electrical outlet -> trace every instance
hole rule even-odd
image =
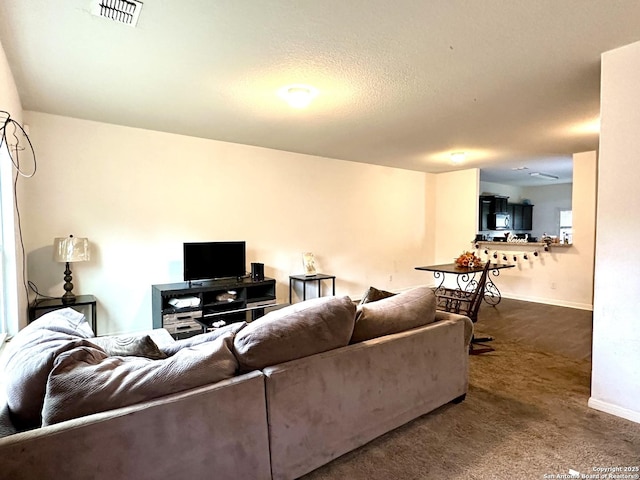
[[[393,280],[393,276],[391,275],[389,275],[389,282],[391,283]]]
[[[552,282],[550,286],[550,288],[555,290],[556,288],[556,283],[554,282]]]

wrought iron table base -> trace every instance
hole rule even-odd
[[[466,272],[456,273],[456,283],[459,291],[472,293],[477,287],[478,283],[475,278],[478,271],[468,271]],[[501,294],[498,288],[489,276],[485,285],[483,300],[488,304],[494,306],[499,304],[501,300]],[[444,292],[445,288],[443,285],[445,280],[446,273],[452,273],[435,270],[433,270],[434,278],[437,280],[441,278],[439,285],[435,289],[436,294]],[[490,268],[491,275],[499,276],[499,269]]]

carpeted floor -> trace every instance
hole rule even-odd
[[[368,479],[540,479],[569,474],[569,469],[594,476],[597,467],[640,466],[640,425],[587,407],[590,389],[590,354],[590,332],[578,331],[560,344],[549,325],[565,319],[565,324],[574,320],[579,327],[590,329],[590,312],[505,300],[497,309],[483,306],[477,330],[492,334],[499,331],[501,335],[492,342],[496,352],[470,357],[470,388],[465,401],[458,405],[448,404],[397,429],[305,476],[304,480],[337,479],[361,480]],[[525,313],[532,332],[525,336],[516,319],[512,321],[514,335],[510,335],[507,321],[514,309]],[[550,347],[545,349],[545,336]]]

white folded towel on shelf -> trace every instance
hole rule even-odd
[[[177,308],[194,307],[200,305],[200,298],[196,297],[181,297],[179,298],[172,298],[169,300],[169,304]]]

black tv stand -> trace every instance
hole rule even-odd
[[[177,339],[192,336],[214,328],[214,323],[219,326],[222,322],[226,324],[252,319],[257,308],[276,304],[276,283],[275,279],[254,280],[249,277],[217,279],[204,282],[196,282],[190,281],[167,284],[152,285],[152,316],[153,328],[165,328]],[[196,298],[198,305],[176,307],[169,302],[173,299],[184,300]]]
[[[248,276],[239,276],[235,277],[225,277],[208,279],[204,279],[196,281],[192,280],[187,281],[189,289],[193,286],[202,286],[207,285],[214,282],[227,282],[232,281],[239,282],[243,282],[243,280],[249,278]]]

